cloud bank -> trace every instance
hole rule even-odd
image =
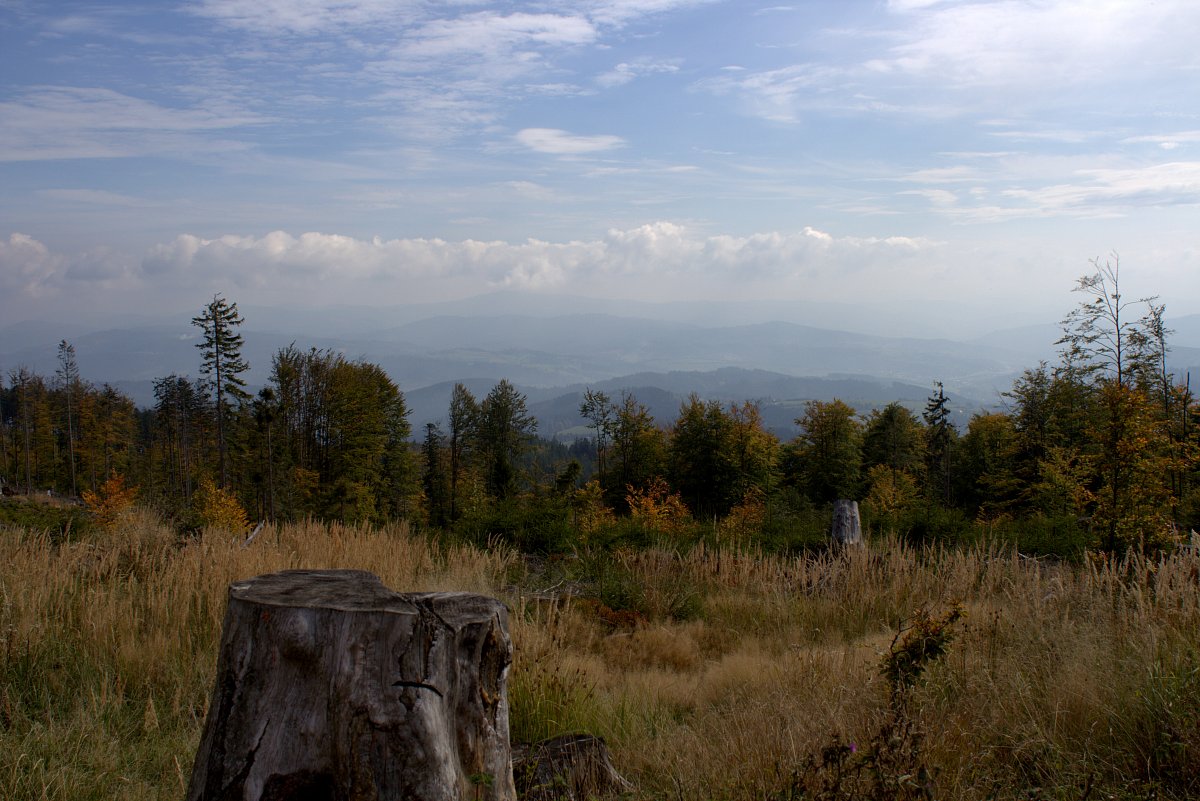
[[[921,256],[935,253],[941,245],[925,239],[899,236],[884,238],[839,237],[808,227],[796,232],[767,232],[744,236],[703,234],[676,223],[660,221],[628,229],[613,229],[597,239],[557,242],[530,239],[520,242],[419,238],[366,240],[337,234],[310,232],[294,235],[280,230],[260,236],[227,235],[210,239],[186,234],[156,245],[138,258],[94,252],[72,256],[56,253],[38,240],[16,232],[0,245],[0,288],[12,308],[23,298],[72,295],[100,289],[153,294],[171,293],[190,306],[197,294],[215,291],[250,294],[261,302],[270,298],[337,300],[373,304],[418,299],[447,299],[502,288],[542,291],[591,292],[615,297],[716,298],[738,295],[778,299],[782,291],[832,289],[846,281],[868,280],[891,283],[903,264],[907,281]]]

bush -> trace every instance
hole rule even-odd
[[[21,498],[2,498],[0,502],[0,527],[10,527],[16,529],[48,533],[52,541],[56,544],[86,535],[92,529],[92,522],[85,509],[75,506],[61,506],[38,502]]]
[[[913,544],[959,545],[968,545],[977,539],[978,533],[974,524],[961,510],[925,503],[908,511],[900,518],[901,534]]]
[[[1013,546],[1022,554],[1034,556],[1051,556],[1075,562],[1081,560],[1094,539],[1077,518],[1070,516],[1047,517],[1041,514],[1025,518],[1000,520],[987,528],[990,536],[999,542]]]
[[[571,523],[569,504],[560,497],[525,497],[502,501],[465,517],[456,524],[456,532],[469,542],[482,546],[498,541],[527,554],[551,555],[571,551],[575,544],[576,533]]]

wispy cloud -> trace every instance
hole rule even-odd
[[[585,8],[589,17],[599,24],[616,27],[624,26],[649,16],[719,2],[719,0],[583,0],[577,3],[573,0],[559,0],[566,5]]]
[[[623,62],[616,65],[613,69],[598,76],[595,81],[600,87],[611,88],[624,85],[642,76],[665,73],[669,74],[679,72],[679,60],[658,60],[645,57],[629,62]]]
[[[266,123],[267,119],[259,115],[232,108],[221,102],[184,108],[171,108],[104,88],[62,87],[39,87],[28,91],[13,100],[0,102],[0,161],[118,157],[227,151],[245,147],[237,141],[211,134]]]
[[[1054,185],[1036,189],[1012,189],[1004,192],[1004,196],[1025,202],[1041,213],[1079,214],[1124,208],[1152,206],[1200,205],[1200,162],[1172,162],[1142,168],[1081,170],[1075,183]]]
[[[131,196],[104,190],[77,188],[62,188],[37,190],[37,195],[55,200],[81,204],[114,207],[143,207],[149,205],[145,200]]]
[[[822,33],[839,41],[839,57],[747,71],[741,75],[700,82],[698,87],[723,94],[737,93],[746,112],[775,121],[799,121],[807,108],[929,115],[951,117],[973,114],[992,105],[1013,109],[1014,101],[1032,108],[1048,108],[1076,101],[1081,86],[1098,92],[1153,70],[1158,78],[1190,87],[1200,61],[1192,43],[1200,25],[1200,7],[1189,0],[1168,0],[1153,4],[1129,0],[1107,0],[1100,6],[1088,0],[981,0],[953,3],[936,0],[891,0],[888,15]]]
[[[621,137],[612,135],[582,135],[572,134],[564,130],[548,128],[527,128],[518,132],[515,137],[517,141],[526,147],[537,152],[554,155],[579,155],[610,150],[623,146],[625,142]]]
[[[192,12],[215,20],[231,27],[267,34],[292,34],[313,35],[332,30],[341,30],[384,23],[393,24],[413,19],[421,13],[423,4],[420,0],[200,0],[188,6]]]
[[[1165,150],[1174,150],[1182,145],[1200,143],[1200,130],[1189,130],[1166,134],[1157,134],[1136,136],[1123,139],[1122,143],[1133,144],[1147,143],[1156,145]]]

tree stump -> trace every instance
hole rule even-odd
[[[831,535],[833,542],[839,545],[857,545],[862,543],[861,521],[857,502],[850,500],[837,500],[834,505]]]
[[[353,570],[295,571],[265,575],[231,584],[220,649],[215,687],[187,796],[188,801],[515,801],[508,727],[506,679],[512,656],[505,606],[496,599],[465,593],[399,594],[388,589],[371,573]]]

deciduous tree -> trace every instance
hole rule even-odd
[[[792,444],[793,479],[805,495],[813,501],[828,503],[840,498],[857,499],[860,490],[861,476],[863,426],[854,409],[842,401],[836,399],[832,401],[807,401],[803,415],[794,421],[801,431]]]

